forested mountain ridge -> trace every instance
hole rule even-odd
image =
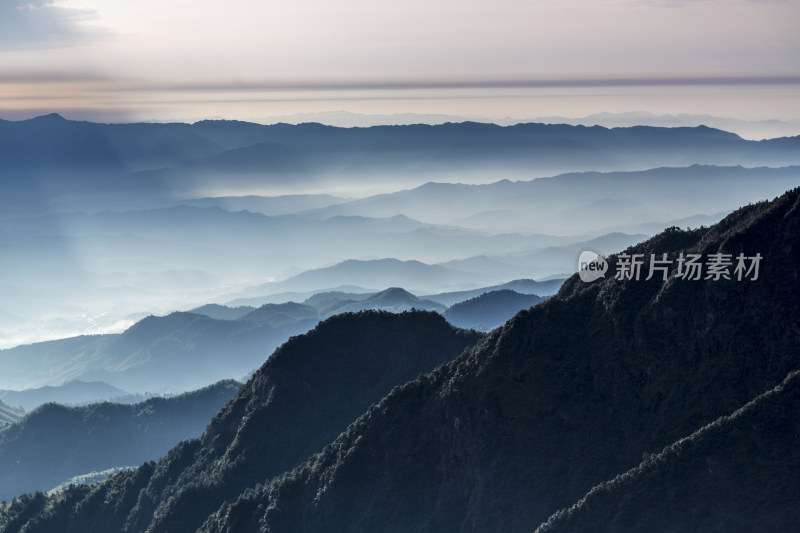
[[[427,532],[533,531],[559,510],[570,507],[594,487],[639,465],[644,454],[656,454],[723,416],[730,415],[781,382],[800,365],[800,273],[800,188],[775,200],[741,208],[712,227],[686,231],[673,228],[608,259],[609,271],[605,279],[586,284],[573,275],[553,298],[518,314],[470,351],[394,389],[321,450],[294,469],[236,487],[240,496],[206,498],[218,481],[240,479],[231,474],[264,440],[251,422],[268,409],[272,388],[269,362],[213,421],[202,440],[183,443],[157,464],[112,477],[101,485],[70,490],[51,498],[29,497],[4,511],[4,531],[85,531],[112,524],[115,531],[194,531],[203,519],[201,531],[332,532]],[[705,262],[718,253],[760,258],[758,277],[752,270],[739,281],[731,264],[729,279],[678,277],[679,258],[697,253]],[[720,493],[728,508],[758,491],[759,497],[791,502],[793,485],[780,484]],[[343,315],[326,323],[325,333],[340,341],[326,343],[320,359],[351,337],[352,326],[337,330],[358,315]],[[635,254],[641,254],[643,274],[639,279],[616,279],[614,272]],[[764,475],[798,461],[796,445],[780,462],[764,455]],[[653,258],[661,259],[667,253],[669,277],[645,279]],[[393,341],[381,333],[371,348],[393,346]],[[192,467],[198,457],[213,457],[209,469]],[[778,403],[776,416],[795,416],[786,403]],[[749,429],[744,425],[733,438],[746,445]],[[282,349],[314,341],[312,335],[297,338]],[[777,506],[785,520],[798,507]],[[389,323],[409,315],[387,315]],[[600,524],[598,530],[613,531],[613,527]],[[747,465],[758,459],[740,456]]]
[[[452,328],[439,314],[428,312],[409,312],[396,315],[384,312],[364,312],[336,316],[323,322],[307,334],[293,338],[277,350],[231,402],[214,418],[202,438],[181,443],[155,465],[145,465],[136,472],[124,472],[93,489],[91,499],[106,499],[110,493],[136,491],[136,505],[111,503],[96,514],[57,527],[62,528],[137,531],[152,527],[157,530],[192,529],[201,525],[206,515],[197,512],[198,507],[216,507],[236,497],[244,490],[294,467],[333,439],[374,402],[378,401],[394,387],[453,358],[482,339],[484,335]],[[68,491],[68,498],[85,496],[84,487]]]
[[[597,484],[640,463],[643,453],[654,453],[724,415],[729,414],[783,380],[798,364],[798,265],[800,246],[800,190],[795,190],[772,202],[742,208],[714,227],[688,231],[674,229],[628,250],[628,254],[739,253],[763,255],[759,280],[680,280],[673,275],[668,281],[608,279],[590,284],[571,277],[556,297],[516,316],[475,350],[392,393],[302,467],[219,509],[204,525],[203,531],[249,530],[270,531],[532,531],[558,509],[571,505]],[[781,487],[748,487],[784,500],[792,496]],[[610,271],[614,273],[619,256],[610,258]],[[748,490],[729,496],[749,498]],[[782,469],[783,463],[768,463],[769,468]]]
[[[182,440],[198,436],[212,416],[234,396],[241,384],[228,379],[195,391],[168,398],[154,398],[132,405],[105,402],[76,407],[70,407],[53,403],[42,405],[14,424],[0,430],[0,499],[8,500],[25,492],[50,489],[72,477],[115,467],[137,465],[147,460],[157,459]]]

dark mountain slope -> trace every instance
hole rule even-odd
[[[800,455],[796,452],[800,430],[800,374],[793,372],[781,385],[759,397],[731,415],[722,418],[668,447],[661,454],[649,456],[637,467],[593,489],[574,506],[557,513],[537,529],[535,533],[590,533],[620,531],[631,533],[681,532],[729,533],[762,531],[775,532],[795,531],[800,520]]]
[[[40,407],[15,424],[0,431],[0,499],[6,500],[25,492],[50,489],[73,476],[120,466],[136,465],[159,457],[182,440],[194,437],[201,433],[210,418],[231,399],[241,385],[233,381],[223,381],[200,390],[170,398],[153,398],[135,405],[102,403],[79,407],[71,407],[50,403]]]
[[[717,252],[760,254],[765,257],[758,281],[608,280],[586,285],[573,276],[554,299],[519,314],[473,352],[393,392],[301,468],[221,508],[204,526],[204,531],[430,531],[531,531],[558,509],[574,503],[593,486],[638,464],[644,452],[654,452],[741,406],[778,383],[798,365],[800,280],[796,269],[800,253],[800,190],[795,190],[775,201],[742,209],[711,228],[687,232],[672,230],[629,250],[642,253]]]
[[[485,293],[479,296],[453,305],[444,313],[445,318],[452,324],[458,327],[486,331],[499,327],[520,311],[528,308],[541,302],[545,299],[536,295],[521,294],[511,290],[507,289]]]
[[[123,473],[87,493],[84,489],[69,490],[58,508],[62,511],[83,500],[81,515],[60,526],[51,526],[47,517],[38,528],[56,527],[60,531],[143,531],[152,522],[153,531],[195,530],[208,516],[198,509],[215,509],[225,501],[233,501],[244,490],[292,468],[333,439],[373,403],[378,401],[394,387],[453,358],[482,338],[480,334],[454,329],[439,314],[418,312],[399,314],[366,312],[336,316],[322,323],[306,335],[293,338],[275,352],[228,406],[216,416],[202,438],[179,445],[156,465],[145,465],[136,472]],[[57,510],[51,519],[60,520]],[[127,494],[117,501],[117,494]]]

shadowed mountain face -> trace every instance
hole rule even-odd
[[[170,398],[155,398],[133,405],[101,403],[78,407],[69,407],[52,403],[41,406],[16,423],[0,431],[0,499],[8,500],[23,493],[38,490],[45,491],[74,476],[121,466],[135,465],[158,458],[182,440],[195,437],[200,434],[210,418],[235,395],[241,384],[233,381],[223,381],[200,390]]]
[[[793,371],[781,385],[757,398],[730,416],[722,417],[706,427],[666,448],[659,454],[649,455],[640,465],[613,479],[597,486],[573,506],[557,513],[537,529],[535,533],[593,533],[603,531],[622,531],[636,533],[667,531],[714,532],[793,531],[800,520],[800,509],[798,505],[800,460],[797,448],[800,425],[800,373]]]
[[[758,281],[676,279],[643,281],[609,279],[588,285],[572,277],[553,299],[515,317],[480,347],[456,361],[393,392],[323,451],[294,472],[221,508],[205,525],[204,531],[223,531],[231,527],[269,531],[532,531],[554,512],[575,502],[595,485],[639,464],[643,453],[654,452],[733,411],[781,381],[798,365],[798,278],[794,268],[800,259],[800,191],[796,190],[773,202],[741,209],[713,228],[687,232],[671,230],[629,251],[635,253],[727,253],[765,256]],[[786,499],[785,486],[763,487],[750,483],[739,498],[766,490],[771,498]],[[782,469],[784,464],[767,462],[766,468]],[[612,273],[619,258],[610,258]]]
[[[368,334],[367,353],[384,353],[398,342],[373,326],[347,324],[354,317],[336,317],[308,336],[296,338],[276,354],[209,427],[202,440],[177,447],[159,464],[116,476],[97,487],[71,490],[52,499],[31,496],[5,512],[6,532],[27,521],[27,531],[82,531],[113,523],[116,530],[143,531],[151,521],[151,509],[163,501],[151,531],[193,531],[204,513],[207,517],[201,531],[386,532],[533,531],[558,510],[571,506],[597,485],[640,464],[643,454],[658,452],[721,417],[730,414],[783,381],[799,364],[800,279],[795,269],[800,260],[800,188],[776,200],[740,209],[714,227],[688,231],[672,229],[626,251],[645,255],[645,272],[652,254],[666,254],[673,261],[668,279],[605,279],[588,284],[572,276],[554,298],[516,316],[472,350],[389,393],[324,448],[285,476],[253,478],[236,487],[240,497],[206,498],[208,484],[220,479],[236,484],[243,477],[224,474],[260,455],[247,451],[266,445],[262,432],[276,424],[253,424],[279,397],[277,361],[293,361],[292,368],[323,375],[320,362],[336,360],[350,352],[341,347],[355,335]],[[744,424],[732,434],[733,445],[708,440],[712,471],[723,448],[736,454],[728,464],[746,463],[761,474],[741,479],[743,490],[727,490],[702,497],[721,508],[752,508],[751,497],[780,502],[796,494],[790,481],[763,486],[763,479],[787,480],[777,471],[797,462],[798,447],[783,446],[784,436],[774,436],[776,454],[764,454],[762,464],[750,456],[748,443],[770,435],[768,419],[762,427]],[[718,253],[762,255],[758,279],[678,279],[677,258],[680,253],[707,256]],[[303,368],[304,358],[277,357],[322,336],[330,338],[315,350],[317,364]],[[156,480],[179,480],[167,490],[147,488],[151,503],[134,507],[137,495]],[[781,399],[768,408],[773,416],[794,416],[793,403]],[[796,506],[773,505],[778,520],[791,518]],[[614,272],[625,256],[609,257],[610,272]],[[290,436],[273,430],[269,441]],[[355,366],[338,364],[327,373]],[[350,385],[349,395],[364,389]],[[391,324],[402,316],[385,316]],[[292,377],[295,386],[308,382]],[[692,512],[676,506],[674,513]]]
[[[481,339],[483,335],[454,329],[439,314],[416,312],[399,314],[369,312],[342,315],[329,319],[304,336],[294,338],[277,350],[230,404],[216,416],[202,438],[179,445],[156,466],[147,465],[135,473],[123,473],[125,492],[136,490],[138,501],[135,508],[124,505],[107,508],[104,527],[110,530],[143,530],[153,519],[153,510],[170,499],[169,512],[158,512],[163,519],[153,526],[158,530],[192,529],[200,526],[206,515],[197,512],[198,506],[214,508],[237,497],[243,490],[292,468],[333,439],[373,403],[379,400],[394,387],[455,357]]]

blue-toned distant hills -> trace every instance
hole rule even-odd
[[[5,201],[12,197],[34,199],[45,191],[49,199],[76,192],[137,194],[143,197],[155,194],[189,194],[210,187],[241,191],[261,187],[277,190],[321,190],[333,185],[420,184],[431,180],[484,182],[505,178],[526,179],[566,172],[638,170],[667,166],[712,165],[783,166],[800,164],[800,139],[796,137],[748,142],[734,134],[701,126],[680,128],[637,127],[613,128],[536,124],[505,126],[468,122],[437,125],[377,126],[366,128],[337,128],[313,123],[264,125],[234,121],[203,121],[193,124],[169,123],[102,124],[67,120],[55,114],[22,121],[0,121],[0,172]]]

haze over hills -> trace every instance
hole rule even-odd
[[[361,299],[339,301],[323,307],[319,312],[324,316],[331,316],[336,314],[357,312],[365,310],[376,310],[397,313],[414,310],[444,312],[447,307],[432,300],[422,299],[401,288],[393,287]]]
[[[105,400],[127,403],[143,400],[143,393],[170,393],[181,392],[223,379],[237,378],[249,374],[274,349],[292,336],[306,332],[322,320],[338,314],[372,310],[396,313],[413,310],[426,310],[444,313],[448,306],[439,301],[456,302],[467,299],[482,290],[434,295],[431,299],[418,297],[404,289],[395,287],[373,293],[359,294],[339,292],[323,292],[307,298],[304,303],[289,302],[265,304],[255,309],[246,306],[232,307],[216,304],[205,305],[190,312],[174,312],[164,316],[147,316],[120,334],[85,336],[31,344],[0,351],[4,371],[0,378],[0,386],[29,387],[24,390],[0,390],[0,398],[29,410],[49,401],[71,404]],[[553,294],[563,280],[546,281],[517,280],[504,285],[521,291]],[[100,379],[130,389],[132,394],[102,381],[87,382],[80,379]],[[52,382],[60,383],[70,381],[55,387],[47,384]],[[528,307],[522,303],[515,311]],[[494,288],[481,289],[486,293]]]
[[[114,399],[129,396],[128,392],[103,382],[86,382],[75,379],[58,386],[46,386],[39,388],[18,391],[10,390],[0,390],[0,400],[15,406],[22,407],[25,411],[30,411],[43,404],[51,402],[69,405],[73,405]]]
[[[366,128],[338,128],[314,124],[268,126],[234,121],[203,121],[193,124],[103,124],[69,121],[55,114],[18,122],[0,121],[0,169],[11,178],[4,183],[8,202],[13,198],[35,199],[42,189],[53,195],[126,191],[125,202],[138,201],[154,195],[213,196],[253,193],[322,192],[368,185],[391,188],[438,179],[486,182],[503,178],[536,177],[568,172],[637,170],[665,166],[686,166],[694,164],[787,166],[800,164],[797,138],[753,142],[723,131],[705,127],[683,128],[630,127],[612,129],[566,125],[520,124],[506,127],[468,122],[437,125],[381,126]],[[222,171],[227,175],[223,186],[217,178]]]
[[[24,410],[11,406],[0,400],[0,428],[8,424],[12,423],[16,421],[24,415]]]
[[[695,165],[627,172],[593,172],[575,173],[524,181],[499,181],[491,184],[471,185],[460,183],[428,183],[417,188],[355,200],[320,209],[310,213],[322,218],[343,214],[371,217],[401,214],[424,222],[494,230],[512,231],[521,229],[548,234],[603,234],[605,228],[656,221],[667,222],[699,214],[711,214],[729,210],[749,202],[772,198],[797,184],[800,171],[797,167],[779,168],[750,168]]]
[[[268,306],[238,320],[221,320],[194,313],[176,312],[163,317],[148,316],[122,333],[79,337],[21,346],[0,351],[4,369],[0,379],[0,386],[23,388],[37,387],[52,381],[59,382],[71,379],[98,380],[123,387],[132,392],[175,392],[200,387],[223,378],[238,378],[255,368],[278,346],[291,336],[307,331],[319,321],[316,311],[312,314],[303,309],[294,309],[288,306]]]
[[[235,395],[241,384],[234,381],[223,381],[196,391],[169,398],[154,398],[132,405],[100,403],[77,407],[69,407],[53,403],[46,404],[31,412],[18,422],[0,431],[0,499],[7,500],[26,492],[45,491],[74,476],[121,466],[136,465],[158,458],[182,440],[197,437],[214,414]]]
[[[153,198],[145,208],[124,211],[101,202],[82,207],[65,196],[47,207],[48,214],[5,210],[0,218],[0,289],[4,297],[0,314],[0,347],[83,334],[119,333],[144,316],[197,307],[203,303],[240,301],[245,305],[259,305],[277,300],[248,300],[280,291],[261,287],[349,260],[366,261],[388,258],[437,265],[464,273],[452,275],[448,286],[435,286],[436,275],[426,280],[384,279],[372,286],[352,279],[345,283],[372,292],[392,286],[431,293],[485,287],[517,278],[540,278],[573,272],[578,243],[592,245],[594,240],[615,232],[630,235],[630,241],[598,250],[608,254],[641,239],[642,229],[651,234],[671,225],[695,225],[711,223],[736,206],[774,195],[799,182],[797,168],[728,168],[699,166],[620,173],[562,175],[549,179],[475,186],[440,183],[354,201],[340,199],[309,203],[296,197],[244,198],[239,205],[230,196],[215,204],[206,199],[196,206],[183,205],[180,198],[171,197],[166,205]],[[334,289],[342,284],[322,279],[319,285],[301,289],[306,293]],[[260,208],[281,214],[226,210],[224,206]]]
[[[559,510],[570,507],[595,486],[641,464],[643,454],[657,453],[672,444],[688,450],[689,461],[676,466],[659,489],[670,495],[700,476],[726,475],[725,465],[743,465],[760,474],[735,478],[741,484],[698,494],[711,508],[741,513],[739,523],[752,523],[762,515],[749,515],[755,494],[770,505],[772,523],[794,524],[796,506],[797,479],[786,474],[799,459],[792,432],[761,448],[778,452],[754,456],[751,445],[795,415],[792,377],[781,391],[761,397],[798,368],[798,278],[793,274],[800,248],[800,188],[773,201],[744,207],[713,227],[690,230],[672,229],[627,250],[644,255],[644,270],[650,266],[650,254],[666,253],[671,261],[667,279],[605,279],[586,284],[573,275],[554,298],[520,313],[469,352],[393,390],[320,451],[288,473],[256,476],[239,486],[240,477],[224,475],[264,441],[254,422],[255,414],[268,412],[278,391],[270,376],[278,361],[297,360],[297,371],[319,375],[318,365],[303,367],[298,358],[272,358],[213,421],[202,439],[175,448],[158,464],[119,474],[97,486],[72,489],[52,497],[36,496],[19,501],[2,512],[3,531],[83,531],[103,525],[122,531],[193,531],[202,524],[201,531],[532,531]],[[680,253],[762,255],[758,277],[751,271],[742,279],[680,279],[677,262]],[[363,315],[342,315],[318,327],[315,334],[295,338],[284,350],[315,342],[322,333],[342,340],[304,351],[321,362],[338,360],[325,354],[361,331],[370,338],[367,360],[394,347],[398,343],[350,321]],[[749,425],[751,406],[731,417],[737,430],[722,429],[726,444],[697,455],[683,438],[754,400],[763,421]],[[649,521],[656,531],[670,531],[673,524],[688,524],[697,507],[674,505],[662,500],[672,514],[666,522]],[[435,315],[379,315],[388,327],[409,317]],[[615,272],[626,256],[609,256],[609,271]],[[719,440],[701,437],[693,438],[699,450]],[[668,451],[653,464],[670,464],[675,453]],[[617,525],[600,523],[595,530],[613,531]],[[760,483],[769,477],[780,481],[774,484]],[[294,384],[310,383],[294,375]]]
[[[390,124],[398,125],[455,123],[470,121],[492,123],[505,126],[528,123],[561,124],[592,126],[597,125],[609,128],[639,126],[674,127],[690,127],[705,126],[735,133],[747,139],[758,140],[769,138],[797,136],[800,132],[800,120],[769,120],[747,121],[709,115],[687,114],[656,114],[647,112],[599,113],[582,117],[542,116],[525,119],[505,117],[500,118],[472,117],[454,115],[409,113],[403,114],[367,114],[342,111],[327,111],[329,112],[305,113],[261,118],[253,121],[266,124],[284,123],[295,124],[315,122],[338,127],[365,127]]]
[[[453,305],[444,314],[445,318],[453,325],[467,329],[475,329],[481,331],[489,331],[503,324],[520,311],[531,307],[544,300],[542,296],[521,294],[511,290],[503,290],[487,292],[479,296]]]

